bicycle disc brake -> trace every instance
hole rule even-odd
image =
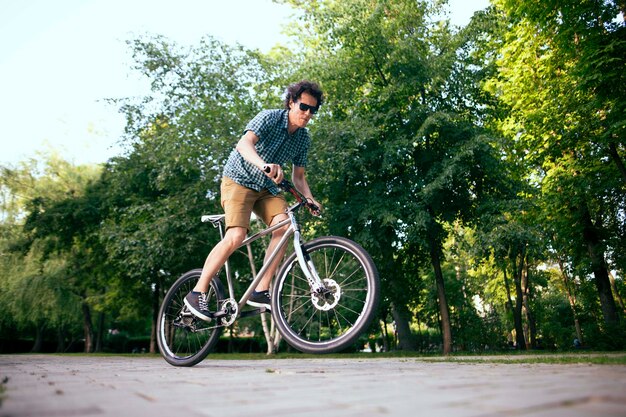
[[[319,310],[324,311],[328,311],[336,307],[339,302],[341,298],[341,287],[337,283],[337,282],[330,278],[328,278],[321,280],[324,284],[324,288],[318,292],[311,293],[311,298],[314,306]]]

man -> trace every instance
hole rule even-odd
[[[262,111],[249,122],[242,136],[226,162],[221,187],[221,201],[225,214],[226,232],[224,238],[215,246],[206,259],[200,278],[193,290],[186,297],[184,302],[192,313],[203,320],[211,320],[213,312],[208,311],[205,294],[208,290],[211,279],[215,276],[231,254],[240,246],[247,234],[252,211],[268,225],[274,225],[286,218],[287,202],[277,186],[284,178],[283,165],[289,162],[293,163],[292,180],[295,187],[316,206],[322,207],[312,196],[305,174],[310,137],[306,127],[312,117],[323,103],[323,94],[318,85],[308,81],[302,81],[288,86],[285,98],[285,109]],[[269,286],[284,253],[284,249],[269,267],[247,303],[253,306],[270,308]],[[266,261],[286,231],[286,227],[274,231],[265,256]]]

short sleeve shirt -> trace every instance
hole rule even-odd
[[[259,139],[255,146],[257,153],[266,163],[283,165],[291,162],[294,166],[306,167],[309,146],[311,141],[307,129],[301,128],[292,134],[288,134],[288,110],[264,110],[257,114],[247,125],[244,132],[252,131]],[[275,195],[279,193],[279,188],[257,167],[245,160],[235,148],[229,156],[225,165],[223,175],[230,178],[237,183],[246,187],[259,191],[266,189]]]

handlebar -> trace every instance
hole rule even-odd
[[[299,192],[291,182],[287,180],[283,180],[277,184],[279,188],[285,192],[292,194],[298,202],[306,206],[310,210],[312,214],[318,216],[321,214],[320,209],[317,205],[310,202],[309,203],[309,199]],[[272,169],[266,165],[262,168],[265,173],[269,173]]]

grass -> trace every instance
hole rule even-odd
[[[626,365],[626,353],[600,353],[568,354],[555,353],[549,354],[537,354],[529,353],[525,354],[501,355],[479,356],[454,356],[434,358],[433,359],[425,358],[421,359],[427,362],[481,363],[502,364],[588,364],[611,365]]]
[[[218,353],[208,355],[205,360],[242,360],[293,359],[322,359],[326,358],[339,359],[372,360],[386,358],[411,359],[416,361],[433,362],[478,363],[519,363],[532,364],[536,363],[549,364],[595,364],[626,365],[626,352],[534,352],[509,352],[484,354],[456,353],[446,356],[439,354],[425,354],[417,352],[409,352],[398,351],[382,353],[343,353],[323,355],[317,355],[297,353],[281,353],[270,356],[260,353],[249,353],[245,354],[237,353],[226,354]]]
[[[408,352],[399,351],[383,353],[342,353],[323,355],[319,355],[296,353],[280,353],[269,356],[263,353],[210,353],[205,360],[259,360],[308,359],[338,359],[373,360],[387,358],[393,358],[429,362],[475,363],[508,364],[589,364],[612,365],[626,365],[626,352],[595,352],[591,351],[579,352],[546,352],[542,351],[490,353],[486,354],[456,353],[446,356],[438,354],[425,354],[417,352]],[[66,356],[101,357],[160,358],[159,354],[146,354],[73,353],[61,355]]]

